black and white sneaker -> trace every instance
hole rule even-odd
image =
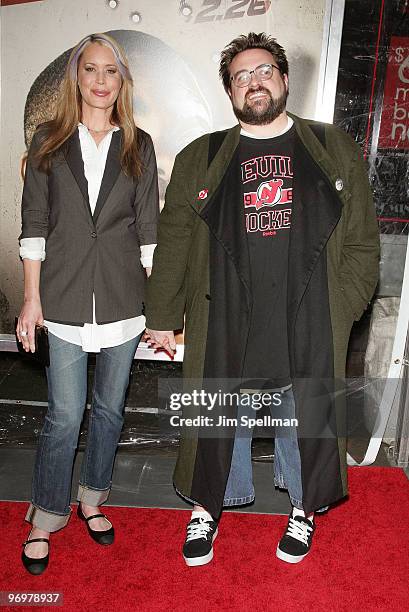
[[[195,517],[191,519],[187,527],[187,535],[185,543],[183,547],[183,556],[185,561],[188,566],[199,566],[209,563],[213,557],[213,543],[217,535],[218,531],[216,522],[204,515]]]
[[[299,515],[295,515],[292,513],[289,517],[287,528],[277,547],[276,556],[283,561],[290,563],[297,563],[303,560],[305,556],[309,553],[312,543],[313,534],[315,530],[315,526],[314,519],[309,519]]]

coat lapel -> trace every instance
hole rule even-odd
[[[240,125],[236,125],[232,129],[228,130],[227,134],[220,148],[208,169],[203,182],[199,187],[197,192],[193,198],[191,205],[200,215],[210,203],[211,200],[225,175],[239,142],[240,136]],[[206,193],[206,198],[202,199],[198,196],[202,190]],[[207,154],[207,149],[205,153]]]
[[[294,120],[297,133],[306,150],[310,155],[311,160],[314,165],[315,172],[319,172],[321,176],[324,174],[326,178],[333,195],[340,201],[342,205],[346,203],[352,195],[345,185],[341,191],[335,191],[335,186],[336,182],[339,178],[339,170],[325,148],[321,144],[306,121],[304,121],[291,113],[286,113]]]
[[[288,262],[288,294],[287,298],[289,327],[293,329],[298,308],[315,267],[327,244],[328,240],[340,218],[342,210],[342,203],[332,187],[329,181],[316,164],[301,140],[296,138],[294,153],[294,174],[293,197],[294,203],[292,215]]]
[[[78,129],[76,129],[66,142],[64,149],[64,153],[66,161],[74,177],[83,196],[88,215],[92,223],[92,216],[89,202],[88,189],[88,183],[85,176]]]
[[[214,237],[220,242],[227,254],[233,261],[240,279],[250,295],[250,268],[247,241],[245,232],[244,211],[241,203],[240,180],[240,167],[238,161],[238,145],[240,137],[240,125],[229,130],[220,148],[208,170],[203,187],[208,197],[203,200],[197,199],[192,203],[196,211],[206,223]]]
[[[244,211],[241,196],[240,166],[238,160],[238,148],[232,158],[225,176],[208,205],[201,211],[200,215],[207,224],[213,235],[223,247],[226,253],[233,261],[240,280],[244,284],[249,295],[251,291],[250,267],[247,238],[245,228]]]
[[[107,156],[106,164],[93,216],[94,223],[96,223],[100,213],[119,175],[121,170],[119,154],[120,154],[121,134],[121,130],[113,132],[109,150]]]

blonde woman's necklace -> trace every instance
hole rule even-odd
[[[92,129],[87,127],[88,131],[98,134],[102,133],[106,133],[110,131],[113,128],[109,128],[104,130],[98,130]]]

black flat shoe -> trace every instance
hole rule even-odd
[[[87,517],[86,518],[82,511],[79,503],[77,509],[77,514],[79,518],[87,523],[88,532],[92,539],[99,544],[104,545],[111,545],[114,541],[114,528],[112,527],[104,531],[100,531],[94,530],[89,526],[88,522],[93,518],[102,517],[108,520],[105,514],[100,513]]]
[[[29,557],[25,554],[24,549],[26,545],[32,542],[47,542],[49,547],[49,539],[43,538],[36,538],[32,539],[29,539],[23,543],[22,561],[24,566],[31,574],[35,575],[39,575],[43,573],[47,567],[49,562],[49,552],[45,557],[39,558],[33,558]]]

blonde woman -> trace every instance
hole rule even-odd
[[[33,477],[32,498],[26,517],[33,527],[23,545],[22,562],[30,573],[40,575],[48,566],[50,534],[64,527],[69,519],[73,463],[86,401],[88,352],[97,353],[87,440],[78,489],[78,516],[86,523],[89,535],[99,544],[108,545],[114,541],[114,527],[98,507],[108,499],[115,454],[123,423],[124,400],[133,356],[145,326],[143,307],[145,281],[150,272],[159,208],[156,160],[150,135],[135,127],[132,105],[132,80],[125,55],[115,40],[104,34],[93,34],[81,40],[70,55],[53,121],[38,127],[29,150],[22,201],[22,232],[20,238],[20,253],[24,267],[24,303],[17,323],[17,334],[26,351],[34,351],[34,326],[43,323],[49,328],[50,366],[46,368],[48,387],[48,409],[39,441]]]

